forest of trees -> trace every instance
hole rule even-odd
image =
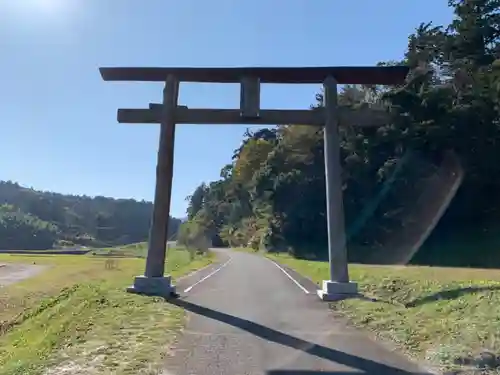
[[[496,223],[500,223],[500,112],[500,0],[451,0],[447,3],[454,11],[454,18],[450,25],[419,24],[409,38],[403,61],[385,61],[378,65],[404,64],[411,69],[405,83],[396,87],[345,85],[339,92],[340,105],[353,106],[368,103],[372,106],[384,107],[393,115],[385,126],[376,129],[345,126],[340,128],[345,213],[350,258],[358,260],[381,244],[384,236],[399,231],[402,220],[398,213],[416,199],[411,189],[426,179],[447,155],[453,155],[463,167],[465,177],[452,203],[415,259],[422,262],[447,258],[441,253],[447,251],[456,264],[471,263],[479,257],[478,251],[492,251],[486,247],[479,249],[479,237],[495,231]],[[232,162],[222,168],[219,180],[200,185],[189,198],[188,221],[180,226],[180,236],[183,240],[196,237],[205,237],[220,245],[249,246],[271,249],[285,249],[296,256],[325,256],[327,243],[325,209],[326,211],[322,128],[292,124],[246,133],[241,146],[232,156]],[[444,239],[460,242],[459,236],[472,236],[478,249],[444,248]],[[311,110],[322,106],[322,92],[318,93]],[[382,199],[377,199],[388,183],[391,187]],[[367,215],[367,208],[375,202],[375,208]],[[470,254],[453,254],[460,251]]]
[[[55,247],[80,245],[101,247],[146,241],[148,237],[152,208],[152,202],[139,201],[128,199],[115,199],[98,196],[94,197],[67,195],[38,191],[20,186],[16,183],[0,181],[0,250],[35,249],[49,249]],[[174,238],[182,221],[171,217],[169,229],[169,238]]]

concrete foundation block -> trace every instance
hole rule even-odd
[[[357,296],[358,292],[358,288],[357,283],[353,282],[348,282],[344,283],[327,280],[323,280],[322,289],[317,291],[318,296],[324,301],[336,301]]]
[[[134,280],[134,284],[126,289],[128,292],[153,296],[169,297],[177,295],[176,294],[175,286],[171,283],[171,276],[157,277],[137,276]]]

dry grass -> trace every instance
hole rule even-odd
[[[439,370],[446,371],[462,371],[466,373],[500,373],[500,270],[465,269],[461,268],[406,267],[350,265],[351,278],[359,283],[361,292],[373,300],[353,299],[330,304],[332,308],[346,316],[356,325],[367,328],[382,338],[390,340],[409,355],[425,361]],[[284,255],[269,255],[275,260],[290,267],[317,282],[328,278],[328,263],[318,262],[298,260]]]
[[[14,256],[0,255],[0,263],[33,263],[48,266],[46,271],[34,277],[0,289],[0,373],[5,375],[58,374],[154,374],[161,366],[164,352],[182,326],[184,315],[181,309],[165,304],[158,298],[151,298],[125,293],[125,287],[130,284],[135,276],[143,273],[144,261],[140,259],[126,258],[114,259],[112,268],[105,257],[59,255],[55,256]],[[209,263],[211,257],[198,257],[191,262],[188,251],[173,249],[168,252],[167,271],[175,277],[188,273]]]

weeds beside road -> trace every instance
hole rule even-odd
[[[63,374],[89,374],[100,373],[135,374],[160,368],[165,351],[183,325],[184,313],[180,308],[166,304],[160,299],[126,293],[125,288],[133,281],[133,277],[144,272],[144,260],[133,258],[116,258],[110,263],[109,258],[83,255],[76,256],[72,255],[23,256],[0,255],[0,263],[18,263],[43,265],[47,267],[45,271],[36,276],[0,289],[0,373],[6,375]],[[175,278],[207,265],[213,259],[209,256],[191,258],[189,252],[179,249],[170,249],[168,254],[167,271]],[[138,244],[133,248],[138,252],[143,252],[145,246]]]

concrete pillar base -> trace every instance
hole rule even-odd
[[[147,295],[154,296],[169,297],[176,296],[176,292],[175,287],[171,282],[171,276],[157,277],[137,276],[134,281],[134,285],[127,288],[127,292]]]
[[[324,301],[337,301],[356,296],[358,294],[358,290],[357,283],[353,282],[349,282],[343,283],[332,281],[324,280],[322,285],[322,289],[317,291],[318,296]]]

